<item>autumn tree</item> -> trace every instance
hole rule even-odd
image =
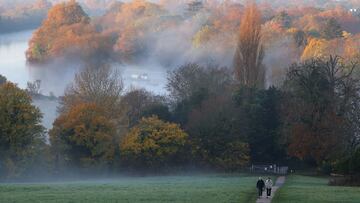
[[[247,6],[241,21],[238,42],[235,53],[234,60],[234,67],[236,74],[236,76],[240,84],[252,87],[257,87],[261,88],[264,87],[265,81],[265,71],[264,66],[262,63],[264,56],[264,52],[262,44],[261,27],[261,13],[258,9],[254,3]]]
[[[88,60],[92,60],[101,57],[107,56],[107,53],[111,50],[110,39],[108,36],[100,34],[97,30],[95,26],[91,24],[89,16],[85,13],[80,5],[75,1],[71,1],[55,5],[49,10],[47,18],[43,22],[40,28],[35,31],[29,43],[29,47],[26,53],[27,60],[30,62],[43,63],[60,56],[69,56],[75,58],[84,58]]]
[[[289,96],[286,100],[285,107],[285,118],[287,129],[288,150],[289,154],[297,157],[301,159],[315,160],[318,165],[335,160],[338,156],[342,156],[347,150],[349,138],[353,138],[357,137],[357,132],[353,127],[357,126],[350,121],[358,117],[357,113],[354,114],[353,104],[358,104],[358,84],[353,77],[353,71],[356,67],[356,64],[348,66],[337,57],[331,57],[327,60],[315,59],[291,67],[288,73],[285,88]]]
[[[273,19],[271,20],[277,23],[282,27],[287,29],[291,27],[292,23],[292,20],[290,16],[284,11],[280,12],[279,14],[275,15]]]
[[[62,100],[62,111],[66,111],[70,107],[79,103],[94,103],[100,106],[107,107],[105,109],[109,116],[109,118],[117,118],[121,117],[124,113],[121,103],[121,95],[123,91],[123,84],[122,77],[119,71],[113,69],[110,65],[105,63],[99,66],[88,65],[79,73],[75,75],[74,82],[68,87]]]
[[[119,156],[117,144],[126,131],[128,126],[126,114],[126,108],[121,100],[121,95],[123,88],[122,79],[118,72],[114,70],[108,65],[97,67],[89,66],[76,75],[73,83],[66,91],[64,96],[61,101],[60,112],[60,116],[55,122],[50,134],[52,139],[51,140],[55,157],[62,157],[62,154],[71,157],[70,163],[75,163],[79,161],[80,166],[108,166],[114,164],[118,164],[118,156]],[[56,158],[57,164],[61,164],[64,159]]]
[[[116,12],[110,12],[101,19],[105,22],[100,25],[109,30],[115,30],[118,36],[114,45],[113,44],[113,49],[119,60],[127,62],[132,62],[149,53],[149,46],[152,42],[150,36],[157,33],[165,27],[167,22],[160,19],[169,14],[159,5],[148,1],[140,0],[136,0],[124,3],[119,6]]]
[[[56,152],[55,159],[57,166],[61,163],[67,166],[88,167],[108,167],[112,165],[115,159],[116,141],[116,132],[117,134],[115,123],[108,119],[107,115],[104,108],[94,103],[81,103],[71,107],[67,112],[60,115],[54,122],[53,127],[49,133],[52,146]]]
[[[321,58],[325,60],[331,55],[338,55],[342,56],[343,54],[343,49],[344,43],[343,39],[331,39],[333,40],[319,39],[313,38],[308,43],[303,51],[301,58],[302,61],[310,60],[314,58]]]
[[[10,177],[18,177],[27,174],[29,174],[33,166],[40,163],[35,163],[36,158],[45,146],[45,130],[41,123],[42,115],[39,109],[33,105],[30,97],[25,91],[18,88],[15,84],[8,82],[0,85],[0,152],[1,176]]]
[[[188,136],[177,124],[165,122],[155,117],[149,117],[147,118],[143,118],[137,125],[133,127],[120,143],[121,158],[123,161],[124,167],[134,168],[140,170],[149,170],[170,169],[177,166],[178,167],[186,161],[186,153],[188,149]]]

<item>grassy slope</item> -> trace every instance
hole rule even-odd
[[[224,202],[228,203],[233,202],[242,202],[246,203],[255,201],[256,197],[256,193],[255,186],[257,177],[241,176],[231,176],[209,175],[207,176],[186,176],[154,177],[121,178],[109,181],[91,181],[64,183],[17,184],[0,184],[0,202],[25,202],[29,203],[34,202],[58,202],[56,203],[71,202],[78,203],[82,202],[86,203],[97,202],[149,202],[204,202],[208,203],[215,202]]]
[[[277,192],[274,199],[273,198],[273,203],[360,203],[360,187],[345,187],[329,186],[327,185],[328,179],[319,177],[298,176],[288,176],[285,185],[279,190]]]

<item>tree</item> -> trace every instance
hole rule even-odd
[[[109,50],[111,50],[112,44],[109,36],[100,34],[95,26],[91,24],[89,16],[84,12],[82,8],[77,2],[72,0],[72,1],[57,4],[50,9],[47,17],[39,28],[34,33],[29,43],[29,47],[26,53],[27,61],[34,63],[42,63],[47,62],[51,59],[61,56],[69,56],[77,59],[94,60],[99,58],[108,57]]]
[[[235,51],[234,62],[234,67],[237,78],[240,84],[252,87],[257,87],[261,88],[264,87],[265,81],[265,71],[264,66],[262,63],[264,56],[264,52],[261,40],[261,13],[257,8],[256,4],[251,4],[247,6],[241,21],[238,43]]]
[[[281,12],[275,16],[273,16],[275,17],[271,20],[277,23],[282,27],[289,29],[291,27],[292,21],[291,17],[289,16],[287,12],[283,11]]]
[[[325,23],[320,32],[321,32],[321,35],[326,39],[330,39],[342,37],[343,30],[342,30],[341,26],[337,21],[335,18],[329,18]]]
[[[37,80],[33,82],[27,82],[27,88],[26,90],[30,95],[35,96],[40,95],[41,93],[40,89],[41,85],[41,80]]]
[[[67,112],[60,115],[55,121],[53,125],[54,126],[49,133],[51,143],[56,152],[55,159],[57,164],[61,162],[68,166],[89,167],[108,167],[114,162],[116,145],[116,133],[117,133],[115,124],[110,120],[108,118],[104,108],[93,103],[83,103],[72,106]]]
[[[179,166],[185,162],[186,156],[186,152],[188,149],[188,135],[176,124],[164,122],[155,117],[147,117],[149,118],[144,118],[135,126],[129,132],[120,143],[120,147],[121,157],[127,167],[142,170],[151,170],[168,169],[177,166]]]
[[[118,143],[127,130],[128,124],[126,113],[126,104],[122,102],[122,96],[123,84],[119,73],[107,65],[97,67],[88,66],[82,71],[76,75],[73,83],[66,91],[64,97],[62,97],[60,109],[60,115],[54,124],[54,128],[51,131],[53,151],[57,157],[63,153],[71,157],[70,163],[75,163],[80,160],[80,166],[107,166],[118,163],[119,150],[116,143]],[[57,158],[57,164],[61,164],[62,160]]]
[[[250,154],[252,163],[278,163],[285,160],[286,156],[285,151],[285,147],[281,143],[281,131],[282,127],[281,112],[282,93],[277,88],[271,87],[265,90],[260,90],[255,88],[241,87],[234,94],[237,109],[237,115],[234,119],[237,132],[241,133],[244,138],[243,140],[249,144]]]
[[[104,65],[96,66],[89,65],[79,73],[75,75],[74,82],[69,87],[66,91],[64,96],[62,99],[62,104],[61,108],[63,112],[64,111],[79,103],[94,103],[99,106],[106,107],[105,110],[109,117],[107,118],[111,119],[115,118],[120,119],[125,115],[125,111],[124,107],[121,102],[121,95],[123,91],[123,83],[122,78],[119,72],[115,70],[108,64],[102,64]]]
[[[337,57],[331,57],[327,60],[317,59],[311,60],[291,67],[287,75],[287,79],[285,83],[285,88],[287,91],[288,97],[285,104],[285,122],[288,145],[288,151],[290,155],[297,157],[301,159],[315,160],[318,166],[335,160],[348,152],[355,151],[346,148],[352,146],[351,141],[358,138],[357,124],[353,123],[358,117],[358,112],[354,110],[354,105],[357,106],[359,102],[358,91],[359,84],[353,77],[353,70],[358,66],[355,64],[346,65]]]
[[[221,94],[231,89],[234,85],[234,80],[232,75],[229,69],[212,65],[204,66],[192,63],[183,65],[174,71],[168,73],[167,83],[166,87],[170,94],[170,98],[172,99],[173,107],[175,108],[174,113],[176,116],[175,120],[182,124],[186,123],[188,114],[192,108],[200,106],[200,105],[208,96]]]
[[[168,72],[166,89],[170,92],[170,98],[176,101],[181,101],[189,99],[193,95],[197,92],[202,89],[206,89],[210,94],[215,94],[231,87],[234,83],[233,77],[230,71],[225,67],[221,67],[214,65],[201,66],[201,65],[194,63],[189,63],[181,66],[174,71]]]
[[[203,26],[194,36],[192,40],[193,47],[198,48],[202,47],[211,40],[211,38],[214,33],[214,31],[210,26],[206,25],[207,26]]]
[[[343,47],[344,43],[343,39],[335,39],[331,40],[319,39],[313,38],[315,39],[311,39],[305,48],[302,54],[301,59],[303,61],[310,60],[314,58],[321,58],[325,60],[331,55],[343,55]]]
[[[297,46],[298,47],[306,46],[307,42],[306,35],[304,31],[300,30],[295,30],[295,32],[293,32],[293,36],[295,43]]]
[[[0,85],[0,154],[1,174],[2,176],[13,177],[18,177],[27,173],[29,173],[32,166],[39,163],[34,163],[34,157],[38,155],[43,146],[45,145],[44,128],[41,124],[42,115],[37,107],[33,106],[30,96],[23,90],[19,89],[16,85],[9,82]]]
[[[201,105],[192,109],[188,117],[188,122],[186,125],[186,130],[189,134],[191,142],[193,146],[194,159],[198,165],[228,171],[238,171],[248,164],[250,159],[249,152],[249,146],[245,140],[247,140],[242,131],[237,131],[236,114],[238,109],[235,106],[231,96],[226,94],[224,95],[212,96],[203,101]]]
[[[144,89],[135,89],[126,93],[123,97],[123,101],[127,107],[127,114],[129,121],[129,126],[132,127],[140,121],[142,117],[150,117],[154,115],[161,119],[161,120],[170,121],[171,117],[171,114],[168,107],[166,103],[166,99],[160,96],[154,95],[150,92],[149,92]]]
[[[0,74],[0,85],[5,84],[7,80],[8,79],[4,76]]]

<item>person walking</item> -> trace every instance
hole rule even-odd
[[[273,184],[273,182],[269,176],[268,178],[265,182],[266,193],[267,197],[266,195],[267,198],[271,196],[271,191]]]
[[[257,182],[256,186],[258,190],[258,194],[260,198],[261,197],[265,186],[265,184],[261,177],[260,176]]]

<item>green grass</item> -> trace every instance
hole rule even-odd
[[[203,175],[201,176],[176,176],[119,178],[111,180],[70,182],[52,183],[43,183],[31,184],[27,183],[21,184],[0,184],[0,202],[8,203],[17,202],[23,202],[30,203],[34,202],[59,203],[78,203],[82,202],[86,203],[99,202],[113,203],[118,202],[200,202],[213,203],[224,202],[229,203],[234,202],[238,203],[245,202],[243,203],[255,202],[256,196],[256,191],[255,186],[257,177],[253,176],[239,175]]]
[[[288,176],[286,180],[285,185],[276,192],[275,197],[272,202],[275,203],[360,203],[360,187],[351,187],[327,186],[328,180],[329,179],[321,177],[317,177],[301,176],[295,175],[293,176]]]

